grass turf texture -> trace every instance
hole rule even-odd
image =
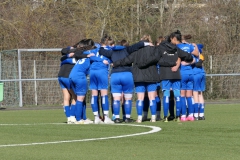
[[[139,160],[154,159],[207,159],[240,159],[240,117],[239,119],[240,108],[240,104],[222,104],[220,105],[207,105],[206,110],[206,121],[186,122],[183,123],[171,122],[166,123],[162,122],[150,123],[152,122],[144,122],[140,125],[148,125],[162,127],[161,131],[156,133],[145,135],[115,139],[99,140],[93,141],[47,144],[24,146],[5,147],[1,145],[14,144],[20,144],[62,141],[87,139],[105,137],[110,137],[122,135],[138,133],[150,131],[150,128],[128,126],[110,125],[70,125],[64,124],[66,121],[62,109],[50,110],[12,110],[0,111],[0,147],[1,160],[7,160],[16,159],[21,160],[32,159],[36,160],[49,159],[69,159],[73,160],[78,159],[96,160],[101,159],[135,159]],[[93,118],[90,108],[86,112],[92,120]],[[136,115],[135,108],[133,108],[133,118],[136,119]],[[61,123],[63,124],[50,124],[52,123]]]

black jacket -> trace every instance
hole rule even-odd
[[[141,69],[139,68],[138,68],[137,64],[142,61],[144,61],[150,58],[150,57],[153,53],[155,51],[155,47],[149,46],[142,48],[139,50],[134,52],[125,58],[115,62],[113,64],[114,67],[123,66],[132,64],[132,70],[134,81],[135,82],[160,82],[160,78],[158,72],[157,65],[155,64],[150,64]]]
[[[171,65],[177,62],[178,57],[187,62],[192,62],[193,60],[193,58],[190,53],[189,55],[187,52],[183,51],[180,49],[175,45],[166,41],[165,41],[160,44],[160,45],[156,47],[154,52],[152,52],[148,59],[146,59],[141,61],[136,65],[140,68],[144,68],[150,65],[156,64],[159,63],[160,65],[160,80],[164,80],[181,79],[180,71],[178,67],[178,71],[174,72],[170,69],[175,65]],[[162,64],[165,63],[166,65],[164,65]],[[170,64],[168,65],[167,65],[168,63]]]

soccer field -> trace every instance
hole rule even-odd
[[[149,122],[127,124],[123,123],[120,125],[74,125],[66,125],[66,120],[62,109],[42,110],[0,110],[0,152],[1,160],[43,160],[47,159],[51,160],[55,159],[57,160],[68,159],[73,160],[77,159],[96,160],[117,159],[121,160],[128,159],[144,160],[153,159],[167,159],[171,160],[178,159],[194,159],[198,160],[211,159],[221,159],[225,160],[234,159],[240,159],[240,104],[207,104],[205,111],[206,121],[185,122],[181,123],[169,121],[168,123],[160,122],[153,123]],[[93,119],[91,109],[87,108],[87,115],[91,115],[89,118]],[[132,115],[137,115],[134,107]]]

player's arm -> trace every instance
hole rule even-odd
[[[111,57],[113,53],[113,51],[111,50],[105,50],[102,46],[99,50],[99,55],[102,55],[108,58],[112,58]]]
[[[176,63],[176,66],[174,66],[170,69],[174,72],[176,72],[179,68],[181,63],[181,59],[179,57]]]
[[[192,63],[193,62],[193,58],[192,55],[184,51],[179,48],[177,48],[178,57],[182,59],[180,60],[187,62],[188,63]]]
[[[133,63],[135,54],[134,53],[129,55],[123,59],[113,62],[113,67],[124,66],[129,65]]]
[[[199,51],[197,45],[194,43],[191,44],[194,46],[194,50],[190,53],[193,55],[197,57],[199,56]]]

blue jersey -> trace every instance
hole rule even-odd
[[[180,43],[182,44],[177,44],[177,47],[186,52],[190,54],[194,51],[194,46],[192,44],[186,43]],[[180,70],[181,74],[192,74],[193,72],[191,64],[187,65],[180,65]]]
[[[87,53],[91,53],[95,54],[94,60],[92,56],[91,58],[91,63],[92,61],[90,68],[90,70],[96,70],[107,69],[107,70],[109,69],[109,65],[104,64],[103,61],[106,60],[110,63],[109,64],[111,63],[109,59],[102,55],[99,55],[99,48],[95,48],[97,49],[88,50],[90,51],[85,51],[84,54]]]

